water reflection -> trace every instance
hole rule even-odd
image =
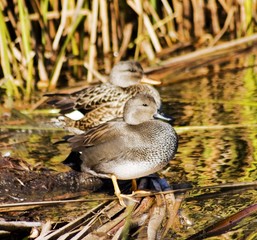
[[[257,88],[257,70],[255,66],[238,71],[220,72],[209,77],[200,77],[196,79],[185,80],[160,88],[164,101],[164,110],[176,119],[175,124],[179,133],[180,139],[179,150],[175,160],[171,162],[167,175],[171,177],[170,181],[189,181],[195,186],[207,186],[228,183],[249,182],[256,181],[257,177]],[[257,191],[245,189],[238,193],[232,192],[227,194],[223,193],[217,196],[212,196],[207,199],[189,200],[183,203],[182,209],[193,225],[179,230],[177,239],[181,239],[198,231],[218,220],[237,212],[245,207],[257,202]],[[256,231],[257,224],[255,219],[256,214],[243,220],[236,229],[223,238],[218,239],[247,239],[244,237]],[[255,57],[244,58],[244,62],[254,64]],[[201,191],[188,192],[188,197],[202,194]],[[174,171],[181,176],[176,179]]]
[[[65,144],[55,145],[57,144],[53,144],[58,141],[65,135],[67,135],[67,132],[61,131],[32,130],[12,130],[2,129],[0,132],[1,133],[0,148],[0,152],[2,156],[10,156],[14,158],[18,158],[27,161],[32,166],[45,167],[59,171],[63,171],[69,169],[61,163],[65,158],[69,152],[69,150]]]
[[[196,79],[185,80],[162,88],[160,90],[164,100],[164,111],[175,117],[177,126],[189,126],[186,131],[178,128],[180,139],[179,151],[177,155],[176,160],[184,171],[188,180],[199,186],[209,184],[239,181],[252,181],[256,179],[256,171],[257,143],[256,139],[257,129],[257,106],[256,97],[257,85],[256,68],[249,68],[244,70],[233,72],[218,73],[210,77],[203,77]],[[194,127],[199,125],[199,129]]]
[[[245,181],[251,181],[255,180],[252,172],[255,167],[256,162],[254,160],[251,145],[251,139],[249,140],[248,135],[252,131],[244,128],[237,128],[235,129],[209,130],[205,131],[200,130],[192,132],[188,132],[180,134],[180,145],[176,160],[184,170],[188,180],[189,181],[201,186],[230,182]]]

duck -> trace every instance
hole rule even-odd
[[[78,129],[77,133],[81,133],[86,130],[111,120],[115,118],[123,116],[123,109],[126,101],[138,93],[143,93],[152,95],[159,110],[161,106],[161,100],[159,92],[154,87],[148,84],[156,85],[160,84],[160,81],[151,79],[146,76],[140,63],[135,61],[119,61],[111,70],[108,82],[83,88],[83,89],[70,94],[52,93],[45,94],[48,98],[47,103],[54,106],[60,110],[60,114],[65,117],[64,119],[67,129],[73,132],[73,130]]]
[[[71,153],[79,154],[80,170],[98,177],[111,179],[114,187],[114,192],[122,206],[126,206],[125,200],[131,200],[131,195],[126,195],[121,193],[117,180],[131,180],[143,177],[157,172],[164,168],[175,155],[178,147],[178,136],[171,124],[163,120],[163,116],[158,113],[158,107],[153,96],[148,94],[137,94],[125,103],[123,114],[123,118],[117,118],[111,121],[99,125],[86,131],[82,134],[75,135],[66,139],[71,148]],[[79,159],[73,159],[75,162]]]

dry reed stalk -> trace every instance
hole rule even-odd
[[[230,0],[227,4],[226,0],[218,0],[218,1],[223,8],[226,12],[227,14],[229,11],[229,9],[231,5],[230,4],[231,1]]]
[[[137,31],[137,37],[135,41],[135,47],[134,60],[138,60],[139,58],[140,51],[141,47],[141,42],[144,41],[143,35],[144,29],[143,19],[142,15],[138,15],[138,21],[137,19],[138,24]],[[131,0],[131,4],[135,4],[132,2]],[[140,4],[139,8],[141,6]]]
[[[246,1],[238,1],[237,4],[238,5],[237,7],[239,11],[238,16],[238,18],[236,18],[237,32],[237,36],[240,37],[245,36],[246,34],[247,25],[245,4],[244,2]]]
[[[54,89],[55,89],[63,64],[66,59],[65,53],[68,45],[73,37],[74,33],[77,28],[83,17],[82,16],[78,16],[77,18],[72,24],[67,35],[58,55],[53,69],[51,75],[50,82],[48,90],[50,91]]]
[[[117,61],[115,62],[119,62],[123,56],[124,56],[126,51],[127,51],[129,43],[130,43],[133,29],[133,24],[131,23],[129,23],[125,25],[123,32],[123,38],[119,52],[119,53],[115,60]]]
[[[157,204],[150,210],[152,210],[148,225],[147,231],[147,235],[149,240],[153,240],[157,239],[157,235],[158,231],[159,230],[161,225],[164,221],[166,214],[166,209],[165,204],[162,198],[164,198],[164,196],[156,196]]]
[[[154,30],[160,29],[160,33],[158,34],[159,38],[164,38],[167,44],[167,46],[171,47],[173,44],[171,39],[167,31],[167,29],[165,25],[168,25],[166,24],[174,19],[174,15],[172,15],[165,17],[162,19],[161,20],[154,8],[148,2],[144,2],[144,8],[145,10],[148,14],[153,16],[155,22],[153,26]]]
[[[124,18],[122,16],[120,12],[120,6],[119,8],[120,1],[118,0],[113,0],[114,6],[114,10],[117,24],[117,32],[118,38],[119,40],[122,38],[122,34],[123,30],[122,32],[124,22]]]
[[[35,222],[19,221],[13,221],[9,222],[1,221],[0,224],[0,228],[1,230],[12,231],[10,232],[14,231],[31,228],[34,227],[40,227],[41,225],[41,223],[39,222]]]
[[[64,55],[65,54],[61,54],[57,60],[57,62],[54,68],[53,74],[52,74],[48,88],[49,91],[54,90],[56,87],[57,82],[59,78],[62,66],[66,59]]]
[[[45,92],[47,89],[49,84],[49,80],[48,76],[44,62],[44,58],[42,54],[39,51],[38,53],[38,68],[39,80],[37,84],[38,89],[39,89],[43,92]]]
[[[230,52],[236,48],[238,51],[241,47],[241,49],[245,49],[247,45],[251,44],[253,45],[256,41],[257,43],[257,34],[253,34],[253,35],[245,37],[228,42],[219,45],[198,50],[194,52],[186,54],[182,56],[174,57],[166,60],[159,63],[159,66],[155,67],[152,67],[148,69],[145,69],[145,72],[149,74],[153,72],[159,71],[161,70],[162,71],[166,68],[181,64],[185,66],[200,59],[202,60],[208,58],[214,58],[215,56],[219,56],[224,55]]]
[[[89,45],[90,38],[89,34],[87,34],[89,31],[89,27],[90,23],[89,25],[91,18],[91,12],[89,12],[89,13],[85,19],[84,18],[84,22],[82,26],[81,26],[83,30],[82,32],[81,30],[82,37],[81,35],[82,39],[81,44],[82,45],[80,49],[82,49],[80,50],[84,52],[82,53],[81,54],[82,58],[80,59],[85,59],[85,56],[88,51],[89,47],[90,43]]]
[[[147,57],[149,61],[154,61],[155,57],[155,52],[150,41],[148,40],[150,39],[146,39],[142,41],[141,44],[141,48],[140,48],[142,56],[144,53]]]
[[[166,42],[168,47],[172,47],[174,43],[173,44],[172,38],[174,40],[176,38],[176,34],[174,33],[167,34],[169,33],[167,33],[165,34],[160,33],[158,34],[159,38],[164,38]],[[173,18],[173,16],[167,16],[165,17],[161,20],[155,23],[153,27],[155,29],[157,29],[161,27],[162,26],[167,25],[167,23],[169,23]],[[173,37],[173,38],[170,37],[171,34]]]
[[[15,18],[15,17],[10,9],[9,9],[6,1],[3,1],[3,9],[7,8],[7,15],[8,15],[7,19],[5,19],[6,22],[10,21],[11,24],[15,32],[16,36],[19,36],[19,33],[16,19]]]
[[[145,27],[146,27],[146,31],[148,32],[149,36],[154,47],[156,52],[158,53],[159,52],[162,50],[162,47],[156,34],[153,26],[151,23],[150,19],[149,18],[146,14],[143,14],[143,18]]]
[[[55,11],[46,11],[45,14],[44,19],[50,21],[50,20],[59,19],[62,15],[62,13],[57,10]],[[32,13],[29,15],[29,19],[32,21],[38,21],[40,17],[41,16],[37,13]],[[78,15],[82,15],[86,16],[90,14],[90,11],[87,9],[83,8],[77,12]],[[67,9],[65,13],[66,15],[66,17],[74,17],[74,13],[76,13],[76,10],[72,9]]]
[[[205,22],[204,11],[204,4],[203,0],[192,0],[193,12],[194,28],[194,32],[195,36],[199,38],[203,37],[204,33],[204,26]]]
[[[82,25],[83,27],[83,22],[78,26],[78,30],[75,32],[74,33],[71,39],[72,56],[73,55],[83,59],[84,57],[84,51],[80,50],[83,49],[82,41],[79,40],[84,36],[84,32],[83,30],[81,35],[80,30]],[[66,35],[71,31],[72,27],[76,22],[76,20],[77,18],[78,20],[80,11],[81,11],[85,4],[84,5],[84,0],[78,0],[77,2],[73,1],[72,3],[70,0],[70,6],[72,9],[76,9],[74,11],[74,13],[71,19],[70,27],[66,28],[66,31],[63,33]],[[83,75],[82,69],[75,65],[72,70],[73,70],[73,75],[76,76],[79,78]]]
[[[48,31],[49,35],[52,40],[55,38],[56,32],[56,24],[54,19],[48,21]],[[60,16],[61,16],[59,11],[58,10],[58,8],[54,5],[59,5],[57,4],[57,0],[56,2],[55,0],[53,4],[52,1],[49,1],[49,7],[52,7],[54,12],[58,12]],[[54,54],[51,56],[51,60],[56,60],[56,54]],[[47,13],[44,14],[47,16]]]
[[[162,49],[161,45],[153,27],[149,18],[146,13],[144,13],[142,5],[140,0],[134,0],[134,3],[132,0],[128,0],[127,2],[130,7],[139,15],[142,15],[143,19],[144,25],[154,47],[156,52],[160,52]]]
[[[216,35],[220,32],[220,26],[219,19],[218,15],[217,6],[216,0],[209,0],[207,6],[211,14],[211,21],[213,34]]]
[[[229,26],[229,32],[231,33],[230,38],[232,38],[236,37],[237,23],[237,19],[239,18],[238,13],[236,10],[235,16],[232,17],[231,24]],[[233,3],[231,1],[227,1],[226,4],[226,13],[228,14],[231,7],[233,7]]]
[[[177,33],[177,37],[181,42],[185,42],[186,40],[184,33],[183,26],[183,7],[182,2],[177,0],[173,0],[174,10],[174,14],[176,17],[176,19],[175,19],[178,26],[177,29],[178,27]]]
[[[43,36],[46,40],[47,42],[51,42],[51,41],[48,34],[47,33],[47,27],[45,23],[46,23],[46,22],[42,13],[41,8],[41,7],[38,1],[31,1],[31,4],[34,11],[35,12],[38,14],[38,20],[37,22],[39,23],[40,27],[42,30],[43,33],[44,31],[44,36]],[[51,51],[53,50],[51,49],[50,49]]]
[[[145,1],[143,2],[143,6],[145,10],[148,15],[152,16],[153,20],[155,23],[155,24],[161,21],[160,17],[159,16],[154,8],[152,4],[149,3],[151,2]],[[160,30],[160,31],[163,35],[167,34],[167,32],[165,26],[163,24],[159,24],[161,25],[158,25],[158,27]]]
[[[119,51],[118,37],[117,30],[117,26],[116,15],[114,5],[112,1],[110,4],[111,21],[111,26],[112,32],[111,30],[112,38],[111,36],[112,42],[112,51],[114,56],[117,56]]]
[[[185,0],[183,0],[183,34],[185,38],[186,41],[189,41],[191,38],[191,32],[190,34],[192,27],[192,25],[190,19],[191,5],[190,7],[189,1]]]
[[[42,57],[43,56],[44,58],[44,53],[43,51],[48,52],[53,52],[52,45],[52,39],[49,32],[49,27],[50,25],[47,20],[46,15],[48,11],[48,1],[44,1],[41,5],[37,7],[37,11],[40,18],[41,20],[42,18],[42,25],[43,25],[41,41],[44,47],[42,51]]]
[[[38,240],[40,239],[49,232],[50,232],[50,231],[52,227],[52,224],[49,220],[47,221],[43,223],[42,222],[41,231],[40,233],[37,237]]]
[[[169,36],[171,37],[172,41],[176,41],[177,36],[176,35],[175,25],[174,21],[169,21],[167,25],[168,31]],[[161,0],[164,9],[166,14],[165,15],[169,16],[173,16],[174,19],[174,14],[172,9],[170,5],[167,0]]]
[[[92,22],[90,34],[90,44],[88,56],[89,61],[88,59],[89,68],[93,69],[94,68],[95,58],[97,54],[96,49],[96,41],[97,33],[98,15],[99,4],[98,0],[93,0],[92,5]],[[88,83],[92,82],[93,78],[92,72],[88,71],[87,78]]]
[[[154,23],[154,29],[158,30],[157,29],[157,27],[160,31],[159,35],[158,33],[159,38],[164,38],[167,44],[167,46],[171,47],[172,46],[172,42],[168,34],[167,35],[167,30],[165,26],[166,23],[163,18],[162,21],[152,5],[147,1],[144,1],[144,8],[148,15],[152,16]],[[169,17],[169,21],[172,20],[172,15],[170,19]]]
[[[232,20],[235,12],[235,8],[233,7],[232,7],[229,12],[227,16],[226,20],[222,29],[221,30],[214,38],[211,42],[209,46],[214,46],[223,35],[226,31],[231,23]]]
[[[103,208],[105,210],[106,201],[91,210],[64,226],[55,231],[51,232],[51,231],[45,233],[45,235],[40,235],[40,237],[35,240],[49,240],[56,239],[69,231],[70,231],[76,227],[81,225],[81,224],[86,222],[87,223],[90,218],[94,217],[95,213]],[[96,216],[98,216],[97,214]]]
[[[66,23],[67,19],[66,13],[68,8],[68,0],[64,0],[63,2],[61,16],[60,24],[56,33],[53,43],[53,50],[57,50],[57,49],[59,46],[59,42],[63,33]]]
[[[107,81],[106,77],[105,77],[102,75],[97,71],[93,68],[90,68],[89,64],[85,62],[84,61],[83,65],[88,71],[92,73],[92,75],[93,75],[99,80],[104,83],[105,82]]]
[[[111,68],[110,53],[110,41],[109,30],[109,26],[108,9],[107,4],[105,0],[100,0],[100,12],[102,28],[103,47],[104,59],[105,72],[108,73],[110,73]]]
[[[166,194],[165,196],[167,212],[168,219],[167,220],[164,227],[163,226],[163,231],[162,236],[165,237],[170,229],[175,229],[175,224],[177,219],[179,219],[175,216],[177,216],[182,203],[185,198],[185,194],[183,193],[179,193],[181,194],[176,195],[176,198],[174,194]]]
[[[73,3],[72,1],[73,5],[75,5],[75,9],[73,14],[72,17],[72,23],[71,25],[74,23],[80,14],[80,12],[84,11],[83,10],[84,0],[78,0],[76,6],[74,1]],[[65,14],[66,14],[67,17],[67,10]],[[73,7],[74,9],[74,6],[72,6]],[[71,2],[70,3],[71,5]]]

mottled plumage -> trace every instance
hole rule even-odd
[[[78,111],[83,114],[83,118],[69,123],[69,126],[83,130],[93,127],[118,117],[122,117],[124,104],[125,104],[127,100],[139,93],[150,94],[155,100],[158,108],[160,108],[161,104],[160,96],[157,90],[148,84],[144,84],[141,82],[150,82],[144,75],[142,67],[138,62],[130,61],[123,61],[116,64],[111,71],[109,82],[85,88],[77,92],[70,94],[45,94],[51,98],[47,102],[53,105],[60,109],[60,114],[69,114],[75,111]]]
[[[115,187],[115,179],[130,179],[139,178],[151,174],[160,170],[173,158],[176,152],[178,144],[178,138],[176,133],[171,124],[152,118],[157,115],[157,106],[153,98],[150,95],[138,94],[129,100],[128,100],[124,108],[124,118],[111,121],[103,124],[91,129],[83,134],[74,136],[68,140],[72,148],[72,152],[78,152],[81,154],[80,159],[82,160],[81,171],[90,173],[99,177],[112,178]],[[119,198],[119,189],[115,189],[116,194]]]

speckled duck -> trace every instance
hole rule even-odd
[[[111,178],[114,186],[115,193],[119,199],[120,203],[124,205],[123,198],[127,198],[127,195],[121,194],[117,183],[117,179],[125,180],[139,178],[157,172],[167,165],[174,156],[177,150],[178,144],[178,138],[176,132],[170,124],[153,118],[163,117],[157,113],[157,105],[153,97],[147,94],[138,94],[128,100],[124,108],[123,118],[107,122],[91,129],[83,134],[73,136],[68,140],[73,152],[80,152],[81,166],[81,170],[99,177],[106,178]]]

